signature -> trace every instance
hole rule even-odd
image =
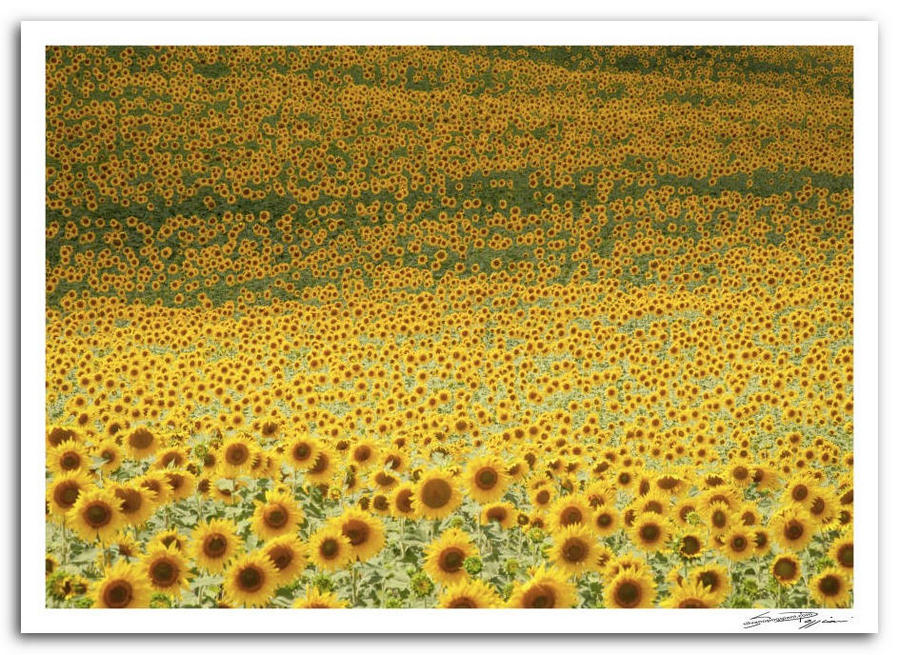
[[[813,611],[782,611],[773,613],[769,611],[765,611],[743,622],[743,629],[755,628],[760,625],[770,623],[782,623],[797,622],[800,630],[807,629],[819,624],[838,623],[844,623],[850,621],[847,619],[838,619],[831,617],[826,617],[818,618],[820,613]]]

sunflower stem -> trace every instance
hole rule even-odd
[[[358,601],[358,573],[357,569],[358,565],[358,560],[351,563],[351,595],[352,607],[356,608]]]

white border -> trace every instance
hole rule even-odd
[[[877,483],[878,420],[877,95],[877,23],[861,21],[806,22],[656,21],[316,21],[310,22],[26,21],[22,23],[22,174],[22,272],[21,473],[21,632],[26,633],[186,633],[190,632],[327,633],[494,633],[797,632],[796,624],[776,624],[744,631],[740,625],[758,611],[725,609],[681,611],[675,610],[490,610],[463,613],[424,609],[385,610],[381,609],[328,610],[294,613],[283,610],[135,610],[110,614],[113,610],[56,610],[44,608],[44,479],[35,473],[44,469],[45,365],[45,197],[44,46],[49,45],[468,45],[472,44],[563,45],[854,45],[854,269],[855,491],[855,527],[862,541],[857,544],[853,609],[821,612],[819,617],[847,618],[847,623],[821,624],[804,632],[856,633],[877,631],[878,502]]]

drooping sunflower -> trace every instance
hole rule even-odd
[[[277,572],[277,585],[282,586],[293,583],[304,569],[307,559],[305,546],[298,536],[290,534],[285,535],[271,539],[262,547],[263,552],[267,555],[274,565]]]
[[[462,497],[452,477],[443,471],[433,470],[422,475],[416,487],[413,497],[414,506],[418,515],[428,519],[443,519],[458,508],[462,501]]]
[[[90,478],[84,470],[76,470],[55,476],[48,484],[46,494],[49,507],[52,514],[59,517],[63,517],[71,510],[81,493],[90,488],[92,484]]]
[[[846,571],[852,571],[854,566],[854,542],[852,533],[848,533],[835,539],[829,549],[828,556],[842,569]]]
[[[121,510],[121,503],[109,489],[91,488],[82,492],[72,507],[66,515],[66,524],[72,528],[81,539],[87,542],[98,541],[109,542],[124,522]]]
[[[302,518],[302,512],[298,504],[291,495],[283,491],[270,490],[266,492],[264,502],[256,501],[251,523],[251,528],[262,540],[266,540],[283,535],[294,533]]]
[[[604,605],[608,608],[645,608],[652,607],[656,596],[656,586],[651,577],[645,572],[637,572],[627,569],[622,571],[607,584],[604,593]]]
[[[715,604],[720,605],[728,596],[731,590],[731,583],[728,569],[721,565],[713,563],[693,568],[689,573],[688,581],[697,582],[709,588],[715,599]]]
[[[396,518],[415,518],[416,513],[413,501],[413,497],[415,490],[415,486],[409,482],[405,482],[394,488],[390,494],[389,507],[390,514]],[[383,513],[377,507],[373,507],[373,511],[377,513]]]
[[[142,573],[155,591],[168,594],[179,598],[183,588],[188,588],[188,581],[191,576],[188,562],[181,552],[174,544],[164,548],[161,544],[150,549],[142,559],[141,568]]]
[[[314,533],[309,540],[309,551],[310,560],[316,567],[328,571],[335,571],[346,567],[353,557],[353,551],[349,539],[343,535],[340,529],[332,525],[325,525]]]
[[[469,495],[478,502],[482,504],[492,503],[501,499],[509,485],[510,479],[506,473],[504,464],[500,458],[492,455],[483,455],[471,459],[463,475],[463,482]]]
[[[596,570],[597,564],[598,546],[596,542],[596,537],[589,527],[579,523],[571,525],[554,533],[553,538],[554,544],[550,552],[550,558],[554,566],[570,576],[576,576],[588,571]]]
[[[517,523],[517,511],[511,502],[501,502],[491,503],[484,506],[480,514],[480,523],[484,525],[492,524],[496,524],[505,529],[513,528]]]
[[[479,554],[469,535],[457,528],[450,528],[442,533],[440,537],[426,546],[423,569],[432,579],[445,585],[449,585],[460,582],[469,576],[463,566],[467,558]]]
[[[533,572],[529,580],[515,585],[507,605],[510,608],[543,609],[573,608],[577,602],[576,587],[567,580],[568,575],[555,569],[542,566]]]
[[[331,524],[338,529],[349,542],[352,555],[361,562],[369,560],[381,551],[385,543],[384,525],[381,520],[367,512],[355,508],[351,508],[344,511],[342,515],[331,520]]]
[[[775,540],[779,545],[786,549],[797,551],[803,550],[811,541],[814,531],[813,523],[807,511],[797,505],[782,508],[770,518],[769,526]]]
[[[278,577],[278,572],[271,560],[262,551],[257,551],[238,557],[225,572],[223,587],[226,599],[232,606],[261,607],[267,605],[276,590]]]
[[[773,576],[778,583],[784,586],[788,586],[794,584],[800,577],[802,573],[802,568],[800,560],[794,555],[790,553],[786,553],[777,556],[773,561],[771,567],[771,571]]]
[[[349,605],[344,601],[340,600],[334,592],[323,592],[314,586],[307,586],[304,596],[296,599],[292,606],[293,608],[306,609],[334,609],[345,608]]]
[[[661,603],[661,607],[682,609],[693,608],[713,608],[718,606],[716,596],[709,588],[698,581],[693,581],[683,580],[673,586],[668,597]]]
[[[323,445],[319,450],[312,465],[306,470],[305,479],[314,484],[327,484],[337,469],[337,457],[331,448]]]
[[[145,608],[149,606],[152,593],[151,587],[136,565],[120,560],[104,572],[103,578],[94,584],[90,595],[94,598],[93,607],[98,608]]]
[[[220,573],[228,563],[240,550],[242,542],[237,533],[237,528],[231,520],[213,519],[199,525],[193,530],[190,550],[193,560],[199,568],[214,573]]]
[[[475,608],[479,609],[488,608],[497,608],[502,606],[502,599],[495,589],[486,582],[479,579],[465,579],[446,588],[439,596],[437,606],[441,608],[458,609]]]
[[[813,578],[809,583],[810,595],[819,607],[833,608],[838,607],[844,607],[849,604],[851,591],[851,584],[844,570],[834,567],[829,567]]]
[[[628,533],[633,544],[642,551],[658,551],[664,548],[671,534],[671,530],[668,521],[656,513],[650,512],[644,512],[636,517]]]

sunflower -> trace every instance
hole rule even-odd
[[[769,526],[777,543],[785,549],[801,551],[810,543],[814,531],[812,521],[808,513],[799,506],[795,505],[781,509],[771,518]]]
[[[369,560],[383,549],[385,541],[384,527],[381,520],[362,510],[352,508],[344,511],[342,515],[333,519],[329,523],[341,531],[342,535],[349,541],[352,555],[361,562]]]
[[[189,544],[187,537],[181,534],[175,527],[158,533],[148,542],[148,548],[152,548],[159,546],[164,548],[173,547],[181,552],[186,552]]]
[[[435,581],[446,585],[450,585],[466,579],[468,575],[463,566],[465,560],[469,557],[476,556],[478,552],[469,535],[457,528],[450,528],[442,533],[440,537],[426,546],[423,570]]]
[[[794,584],[800,578],[802,571],[801,562],[794,554],[786,553],[777,556],[773,561],[771,567],[772,575],[779,584],[786,586]]]
[[[77,442],[81,440],[81,437],[74,429],[61,426],[52,426],[46,433],[46,444],[49,449],[58,446],[64,442],[69,441]]]
[[[190,575],[188,562],[176,546],[172,544],[167,547],[157,545],[149,550],[142,559],[141,568],[142,573],[155,591],[168,594],[180,598],[182,588],[187,588]]]
[[[138,558],[141,554],[141,545],[132,537],[125,534],[120,534],[111,545],[115,547],[116,552],[119,557],[124,558],[129,561]]]
[[[836,517],[839,510],[839,502],[836,494],[829,489],[823,488],[818,488],[811,494],[807,509],[813,521],[820,526],[827,526],[831,524]]]
[[[466,579],[447,587],[439,596],[437,607],[442,608],[460,609],[473,608],[481,609],[486,608],[497,608],[502,606],[502,600],[496,590],[483,580],[477,579]]]
[[[534,571],[528,582],[516,584],[507,604],[508,608],[546,609],[569,608],[574,607],[577,602],[576,587],[568,581],[566,574],[555,569],[542,566]]]
[[[111,487],[112,492],[121,503],[121,511],[124,519],[129,525],[142,526],[152,515],[158,505],[153,499],[154,493],[136,483],[114,483]]]
[[[276,589],[278,577],[278,571],[272,561],[261,550],[238,557],[225,572],[223,587],[226,601],[233,606],[256,607],[262,607],[268,604]]]
[[[636,573],[652,572],[649,565],[646,560],[639,556],[627,553],[610,559],[602,570],[602,574],[607,581],[610,581],[620,573],[627,570]]]
[[[751,478],[753,482],[759,490],[777,490],[780,485],[780,479],[778,474],[774,469],[764,466],[754,466],[751,471]]]
[[[172,490],[163,471],[150,471],[145,474],[132,480],[131,483],[135,484],[150,494],[150,500],[154,505],[159,506],[166,504],[172,499]]]
[[[348,565],[354,556],[351,543],[348,538],[344,536],[340,529],[332,525],[325,525],[312,535],[309,540],[309,553],[311,562],[317,567],[329,571],[333,571],[341,569]]]
[[[554,529],[561,529],[571,525],[580,524],[587,525],[592,517],[594,512],[586,499],[579,494],[561,496],[551,507],[548,513],[550,526]]]
[[[515,507],[509,502],[498,502],[485,505],[480,514],[480,523],[484,525],[492,524],[498,524],[501,528],[508,529],[514,527],[517,523],[517,513]]]
[[[854,541],[853,541],[852,533],[848,536],[841,536],[835,539],[828,551],[828,555],[838,566],[846,571],[852,571],[854,566]]]
[[[658,514],[651,512],[645,512],[636,517],[628,533],[631,540],[640,550],[649,551],[658,551],[664,548],[671,533],[668,522]]]
[[[676,538],[673,547],[678,553],[682,557],[686,559],[693,559],[701,557],[705,549],[704,540],[699,531],[686,531]]]
[[[233,478],[245,473],[251,468],[257,449],[256,444],[243,434],[226,439],[221,448],[221,456],[219,460],[219,469],[222,476],[226,478]]]
[[[292,606],[293,608],[308,609],[334,609],[345,608],[348,606],[346,602],[341,600],[332,592],[323,592],[314,586],[307,586],[306,591],[304,596],[295,600]]]
[[[111,473],[117,470],[121,466],[123,459],[122,449],[118,445],[113,439],[106,439],[98,444],[95,448],[93,454],[102,461],[98,466],[104,473]]]
[[[834,566],[826,569],[812,579],[809,583],[809,588],[812,599],[816,602],[818,607],[834,608],[839,607],[846,607],[850,602],[851,585],[844,571]]]
[[[415,491],[414,485],[408,482],[404,482],[398,486],[391,492],[389,502],[390,506],[389,511],[396,518],[415,518],[415,508],[413,502],[413,495]],[[381,513],[377,507],[372,509],[378,513]]]
[[[378,491],[386,494],[397,487],[400,483],[400,479],[389,472],[381,470],[377,470],[371,475],[370,484]]]
[[[300,471],[304,471],[311,467],[315,462],[322,445],[314,438],[307,436],[297,436],[287,442],[282,457],[283,462],[291,469]]]
[[[691,522],[691,517],[699,515],[700,504],[696,497],[689,497],[681,500],[675,504],[670,513],[676,524],[683,528],[690,528],[694,527]]]
[[[83,541],[90,542],[96,541],[107,542],[112,538],[124,522],[121,510],[121,502],[108,490],[93,488],[80,493],[75,503],[66,515],[66,524],[70,526]]]
[[[807,508],[811,500],[812,495],[818,491],[818,485],[815,479],[808,473],[804,472],[792,477],[785,486],[782,498],[782,502],[788,504],[796,504]]]
[[[305,479],[314,484],[323,484],[327,483],[335,472],[337,463],[335,454],[329,447],[322,446],[318,452],[312,465],[306,470]]]
[[[606,537],[615,533],[621,526],[621,518],[619,512],[611,505],[601,505],[593,514],[589,524],[596,534],[601,537]]]
[[[669,596],[659,606],[669,608],[683,609],[690,608],[715,608],[718,604],[716,597],[708,587],[697,581],[690,581],[684,580],[674,585]]]
[[[306,563],[306,548],[297,535],[289,534],[271,539],[261,548],[265,554],[273,563],[277,572],[277,585],[284,586],[293,583],[299,576],[305,567]]]
[[[439,470],[433,470],[422,475],[416,487],[413,497],[417,515],[427,519],[443,519],[458,508],[462,501],[462,497],[453,480],[447,473]]]
[[[237,533],[237,528],[231,520],[213,519],[197,526],[193,531],[190,549],[193,560],[199,568],[212,573],[219,573],[238,552],[242,544],[241,540]]]
[[[743,561],[751,557],[755,554],[753,543],[753,532],[742,526],[736,526],[722,535],[724,553],[731,561]]]
[[[532,503],[536,510],[540,510],[548,508],[554,500],[554,492],[547,482],[542,480],[539,486],[530,489],[529,496]]]
[[[297,503],[290,494],[282,491],[268,490],[265,495],[265,502],[256,501],[251,523],[251,529],[263,540],[269,539],[283,535],[294,533],[303,517],[300,509]]]
[[[606,608],[645,608],[652,607],[656,594],[656,586],[648,572],[637,572],[627,569],[622,571],[607,584],[604,593],[604,603]]]
[[[724,502],[720,501],[714,501],[705,508],[705,518],[710,531],[713,536],[724,534],[734,525],[739,522],[731,507]]]
[[[47,467],[54,476],[56,476],[81,470],[87,471],[89,468],[89,457],[84,446],[74,441],[66,441],[48,451],[47,454]]]
[[[149,584],[135,565],[120,560],[104,572],[104,576],[92,588],[91,595],[94,599],[93,608],[144,608],[149,607],[152,591]]]
[[[137,427],[125,438],[124,443],[129,458],[136,460],[144,459],[153,456],[160,446],[160,439],[145,427]]]
[[[757,556],[763,556],[769,553],[771,549],[771,536],[768,528],[755,527],[751,532],[754,550],[754,554]]]
[[[492,455],[483,455],[474,458],[470,461],[463,475],[463,481],[469,496],[482,504],[490,503],[500,500],[510,483],[510,479],[506,473],[504,465],[500,458]]]
[[[348,451],[348,461],[360,470],[366,470],[370,468],[379,461],[379,450],[375,442],[369,439],[365,439],[356,442]]]
[[[55,516],[63,517],[69,512],[78,499],[80,494],[91,487],[92,483],[87,473],[82,470],[76,470],[55,476],[48,485],[46,495],[50,510]]]
[[[731,590],[731,584],[728,570],[724,566],[717,564],[711,563],[692,569],[689,573],[688,580],[692,582],[696,582],[707,587],[713,595],[715,599],[715,605],[720,605],[728,596]]]
[[[186,470],[167,469],[163,471],[163,476],[169,488],[171,497],[173,501],[182,500],[191,497],[196,489],[197,479],[193,474]]]
[[[596,570],[598,551],[595,534],[586,526],[582,524],[573,524],[554,533],[553,538],[554,544],[550,552],[550,558],[554,566],[571,576],[576,576],[586,571]]]

